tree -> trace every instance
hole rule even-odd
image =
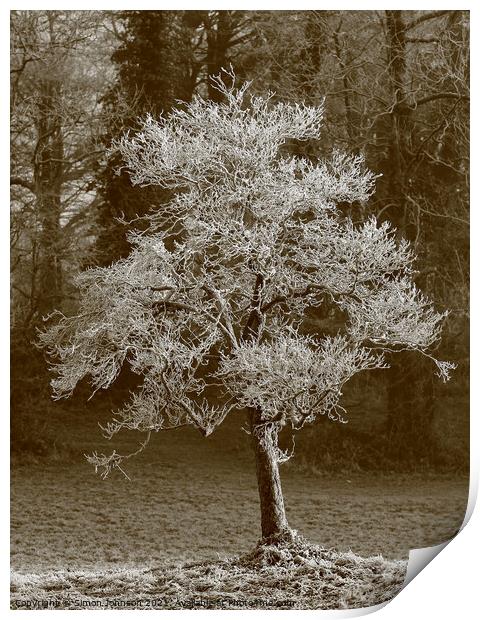
[[[92,214],[96,199],[93,189],[94,167],[104,151],[97,144],[100,121],[98,94],[108,81],[105,48],[109,41],[102,27],[103,15],[95,11],[11,11],[11,273],[11,429],[12,447],[26,449],[45,449],[47,444],[37,426],[40,421],[44,424],[49,401],[48,374],[41,354],[35,346],[36,330],[44,317],[57,308],[67,309],[74,305],[74,293],[71,286],[72,273],[78,273],[91,248]],[[90,45],[94,36],[96,45]]]
[[[443,317],[412,282],[414,256],[406,241],[396,242],[392,228],[372,218],[355,226],[339,204],[365,202],[372,192],[375,176],[364,168],[362,158],[335,152],[329,160],[314,163],[282,153],[286,140],[319,139],[323,109],[302,104],[273,104],[268,97],[247,97],[247,84],[238,89],[226,86],[219,76],[216,81],[225,103],[216,103],[195,97],[185,110],[175,110],[166,118],[147,118],[139,135],[123,137],[117,145],[134,183],[179,190],[166,209],[151,217],[149,231],[131,235],[132,254],[107,268],[90,269],[77,278],[83,300],[76,316],[63,316],[42,335],[42,343],[55,358],[53,387],[56,398],[70,396],[80,380],[89,377],[94,390],[109,388],[125,364],[144,379],[140,387],[104,430],[110,438],[124,428],[148,433],[190,425],[209,436],[229,413],[247,411],[255,458],[260,499],[262,536],[269,537],[288,530],[278,466],[292,454],[279,448],[278,437],[283,428],[299,430],[320,415],[343,421],[342,388],[348,380],[363,370],[387,367],[386,355],[402,350],[416,351],[432,360],[445,381],[454,364],[437,360],[430,350],[439,337]],[[333,335],[303,333],[302,320],[307,308],[331,303],[343,313],[345,324]],[[87,458],[106,475],[130,456],[113,452],[110,456],[94,454]],[[182,223],[182,238],[175,235],[177,223]]]
[[[236,67],[239,48],[251,39],[251,26],[250,12],[239,10],[204,10],[193,12],[189,19],[197,25],[199,34],[195,47],[195,51],[197,82],[196,87],[206,83],[206,94],[211,101],[220,102],[223,94],[216,88],[215,77],[227,66],[233,66],[238,75]],[[224,75],[227,80],[228,75]]]
[[[13,11],[11,17],[11,147],[12,229],[15,302],[18,310],[15,322],[26,328],[63,302],[69,291],[64,273],[85,249],[85,239],[90,234],[85,223],[95,197],[91,194],[94,164],[103,152],[95,145],[100,122],[97,95],[100,83],[105,84],[105,76],[97,77],[91,73],[91,63],[104,69],[103,37],[101,33],[101,15],[86,11]],[[93,50],[90,42],[94,35],[99,44]]]
[[[211,77],[233,61],[236,49],[248,39],[248,17],[244,11],[124,11],[111,17],[120,45],[111,56],[117,70],[117,82],[105,98],[104,104],[110,118],[104,139],[108,145],[128,130],[139,130],[138,119],[148,113],[157,116],[190,101],[195,91],[199,90],[214,101],[222,95],[212,86]],[[153,204],[168,202],[171,193],[155,188],[132,187],[128,173],[115,174],[122,162],[114,155],[98,175],[101,188],[101,202],[98,209],[98,222],[100,230],[96,245],[96,265],[107,265],[119,258],[127,256],[130,250],[126,237],[129,222],[137,220],[150,210]]]
[[[468,377],[468,250],[469,175],[468,158],[469,111],[469,15],[464,11],[274,11],[255,14],[256,48],[249,74],[258,89],[271,88],[284,101],[304,100],[313,105],[325,98],[325,117],[322,141],[309,150],[304,146],[304,154],[318,156],[334,144],[348,151],[364,153],[367,167],[383,174],[377,184],[375,196],[365,208],[381,221],[388,220],[396,227],[398,236],[409,238],[418,257],[417,285],[436,300],[439,309],[452,308],[444,330],[441,356],[456,358],[460,366],[454,397],[461,421],[458,426],[464,437],[468,437],[468,403],[466,398]],[[372,441],[378,442],[378,432],[387,437],[382,450],[385,459],[416,467],[420,459],[430,465],[456,461],[457,457],[446,449],[440,420],[445,413],[445,389],[434,381],[425,360],[407,354],[397,357],[390,372],[371,376],[386,416],[371,419]],[[363,403],[371,403],[372,390],[362,388]]]
[[[169,112],[180,100],[187,101],[191,99],[196,78],[194,72],[191,27],[185,23],[184,11],[124,11],[112,16],[112,23],[120,43],[111,56],[117,73],[116,81],[103,100],[104,108],[107,119],[104,143],[109,144],[128,130],[138,130],[138,118],[148,113],[155,115]],[[152,205],[168,199],[168,195],[157,188],[142,189],[133,187],[127,174],[115,174],[121,162],[114,154],[96,176],[100,186],[100,201],[97,211],[98,232],[95,251],[95,264],[108,265],[113,261],[128,255],[130,247],[126,239],[127,223],[151,210]]]

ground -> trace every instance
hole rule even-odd
[[[245,561],[260,537],[256,482],[246,434],[229,425],[205,440],[191,428],[157,435],[145,452],[125,465],[130,481],[117,472],[103,481],[85,461],[73,457],[18,464],[12,469],[11,543],[12,589],[13,601],[41,600],[54,594],[58,606],[75,606],[67,600],[104,600],[109,597],[162,600],[165,607],[194,607],[197,596],[209,607],[249,606],[259,596],[267,606],[282,608],[282,599],[306,607],[349,607],[372,604],[391,597],[401,587],[409,549],[435,545],[454,536],[463,519],[468,495],[468,479],[463,476],[386,476],[304,473],[289,464],[281,471],[289,524],[314,546],[309,551],[272,568],[268,562],[257,566]],[[101,451],[110,447],[93,437],[91,423],[87,418],[83,433],[74,434],[73,454],[100,447]],[[119,445],[126,450],[129,437]]]

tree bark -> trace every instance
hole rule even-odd
[[[388,159],[390,186],[390,202],[396,205],[396,213],[391,215],[400,235],[408,237],[409,207],[406,197],[409,193],[408,183],[406,178],[409,156],[409,142],[412,129],[411,124],[411,110],[406,89],[407,71],[405,26],[402,10],[386,10],[388,68],[392,100],[390,118],[391,122],[389,140]],[[412,231],[410,237],[414,240],[416,231]]]
[[[38,136],[34,160],[34,183],[37,200],[37,211],[41,230],[39,238],[40,244],[40,256],[37,307],[40,316],[48,315],[52,310],[60,306],[62,299],[61,228],[60,221],[62,188],[64,169],[64,153],[61,112],[62,92],[61,82],[57,79],[45,79],[40,82],[36,127]]]
[[[260,502],[262,538],[265,538],[280,534],[289,529],[285,511],[277,458],[278,432],[275,424],[259,423],[259,416],[257,411],[252,417],[252,436],[256,461],[256,471]]]

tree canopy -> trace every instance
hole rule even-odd
[[[82,379],[89,377],[94,390],[109,388],[125,364],[143,378],[142,384],[104,430],[110,438],[123,428],[149,432],[191,424],[208,436],[232,411],[251,411],[251,434],[271,430],[276,463],[287,457],[276,444],[276,436],[286,425],[296,430],[323,414],[339,420],[345,415],[340,403],[343,385],[359,371],[388,367],[387,354],[412,349],[431,359],[445,381],[454,364],[437,360],[433,352],[446,313],[439,313],[414,284],[414,254],[406,241],[397,242],[392,227],[372,217],[356,225],[350,216],[374,191],[375,175],[366,169],[362,158],[334,151],[330,158],[316,162],[287,154],[287,142],[321,138],[322,107],[276,102],[269,96],[249,96],[247,83],[237,88],[232,74],[227,87],[219,76],[215,84],[222,96],[222,103],[195,97],[189,105],[157,119],[147,117],[140,132],[123,137],[114,147],[122,156],[134,184],[175,189],[173,200],[149,216],[149,229],[130,234],[131,254],[108,267],[90,269],[77,277],[82,299],[76,315],[63,316],[42,335],[43,344],[56,359],[53,386],[57,398],[69,396]],[[305,310],[325,304],[335,305],[345,321],[334,335],[306,333],[302,328]],[[125,458],[115,452],[111,456],[95,455],[89,459],[107,473]]]

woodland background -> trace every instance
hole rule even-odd
[[[318,104],[326,99],[323,141],[287,145],[293,152],[315,160],[335,147],[364,155],[369,168],[380,175],[374,199],[351,214],[358,221],[371,214],[394,223],[400,236],[409,238],[418,256],[416,283],[435,301],[438,310],[450,309],[438,355],[459,365],[451,381],[445,386],[425,363],[406,353],[396,359],[393,369],[364,375],[350,385],[344,399],[350,421],[346,426],[322,419],[302,434],[291,466],[317,470],[400,471],[409,470],[464,471],[468,470],[469,240],[469,13],[464,11],[203,11],[11,11],[11,447],[14,460],[80,458],[75,435],[83,429],[95,441],[93,426],[83,420],[101,417],[122,401],[137,379],[124,372],[114,388],[89,400],[88,386],[81,386],[67,403],[51,401],[47,361],[36,345],[38,331],[55,309],[73,313],[78,302],[72,280],[79,271],[94,265],[107,265],[129,253],[126,231],[143,225],[142,216],[151,209],[161,209],[169,198],[164,189],[132,187],[126,174],[117,170],[121,162],[105,154],[112,140],[139,127],[139,116],[166,113],[198,93],[217,102],[220,95],[208,77],[231,65],[239,81],[251,80],[255,92],[273,91],[277,100]],[[312,329],[335,330],[335,318],[317,309],[309,317]]]

